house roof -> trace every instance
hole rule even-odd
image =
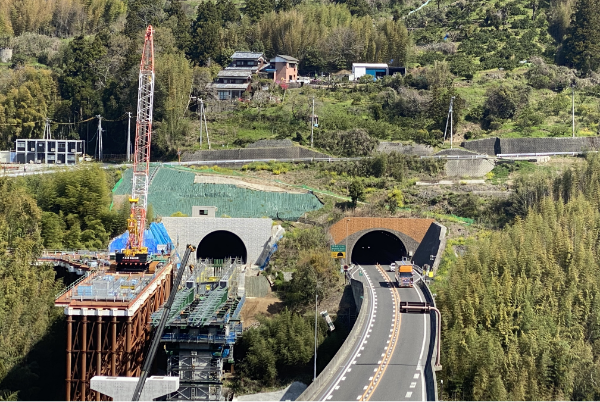
[[[253,72],[249,69],[226,69],[218,72],[217,77],[222,78],[226,77],[247,78],[251,78]]]
[[[235,84],[213,83],[211,83],[207,85],[211,88],[219,90],[242,90],[244,91],[248,89],[251,83]]]
[[[231,57],[233,59],[248,59],[257,60],[262,57],[264,60],[264,56],[263,53],[259,52],[236,51]]]
[[[277,55],[276,57],[271,59],[270,62],[276,62],[278,57],[288,62],[298,62],[299,60],[293,57],[285,55]]]
[[[384,63],[353,63],[352,66],[353,69],[357,67],[376,68],[388,68],[388,65]]]

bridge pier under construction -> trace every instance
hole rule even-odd
[[[84,400],[107,400],[106,397],[90,389],[89,384],[92,377],[97,375],[116,376],[135,376],[139,374],[144,356],[144,352],[151,333],[150,316],[163,305],[171,290],[172,261],[165,261],[154,273],[124,274],[106,271],[95,271],[83,278],[83,280],[59,296],[55,302],[56,306],[63,307],[66,316],[67,332],[65,401]]]

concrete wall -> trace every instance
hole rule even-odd
[[[439,264],[446,242],[446,227],[434,221],[430,226],[426,234],[421,241],[413,257],[413,263],[421,267],[426,264],[432,266],[435,270]],[[433,255],[433,261],[431,258]]]
[[[493,138],[488,138],[476,140],[462,142],[461,146],[466,149],[477,153],[478,154],[491,155],[495,155],[500,153],[500,139],[495,137]]]
[[[238,149],[208,150],[197,151],[192,153],[186,152],[180,157],[183,162],[192,161],[240,160],[253,159],[267,159],[271,160],[280,159],[309,158],[326,158],[330,156],[302,147],[295,146],[293,147],[257,148],[242,148]]]
[[[178,251],[182,256],[188,243],[197,247],[205,236],[215,231],[222,230],[228,231],[238,236],[243,242],[247,251],[247,263],[251,264],[255,264],[268,241],[271,235],[272,220],[267,218],[227,218],[171,217],[163,217],[162,221],[172,241],[179,244]]]
[[[483,177],[494,168],[495,164],[493,160],[485,159],[458,159],[454,160],[447,160],[445,167],[445,173],[447,177]]]
[[[420,144],[412,144],[406,145],[401,143],[387,142],[380,142],[377,148],[377,152],[388,153],[395,152],[403,154],[422,156],[425,156],[433,154],[435,150],[432,147]]]
[[[288,139],[283,139],[279,140],[275,139],[263,139],[247,145],[245,148],[276,148],[289,147],[293,147],[294,145],[292,141]]]
[[[269,283],[266,277],[262,275],[256,276],[245,276],[245,291],[246,297],[265,297],[268,293],[270,289]]]
[[[574,138],[570,137],[550,138],[491,138],[462,142],[461,147],[478,153],[490,155],[521,153],[537,153],[560,152],[584,152],[590,150],[600,150],[600,137],[578,137]]]
[[[10,48],[0,48],[0,62],[5,63],[7,63],[11,61],[12,59],[13,50]]]
[[[356,309],[356,313],[359,313],[361,309],[363,298],[364,300],[364,287],[362,282],[358,280],[351,278],[350,280],[350,284],[355,304]]]

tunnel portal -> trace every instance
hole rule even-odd
[[[400,260],[408,255],[405,245],[397,236],[387,231],[381,230],[375,230],[367,233],[360,237],[352,249],[352,263],[364,265],[373,265],[377,263],[384,265],[390,264],[391,262]]]
[[[202,239],[197,249],[197,259],[223,259],[239,257],[242,259],[243,263],[245,263],[247,259],[247,251],[244,242],[235,234],[231,232],[223,230],[219,230],[210,233]]]

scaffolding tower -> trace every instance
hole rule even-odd
[[[238,286],[238,275],[245,275],[238,269],[243,263],[239,260],[223,261],[202,261],[194,271],[187,272],[173,304],[175,313],[171,315],[161,338],[167,357],[167,376],[179,376],[180,386],[177,391],[167,396],[167,400],[209,400],[213,401],[224,400],[222,392],[222,382],[224,371],[224,365],[233,363],[233,346],[242,332],[242,324],[239,317],[245,298],[243,286]],[[156,325],[160,310],[152,315],[152,324]]]

